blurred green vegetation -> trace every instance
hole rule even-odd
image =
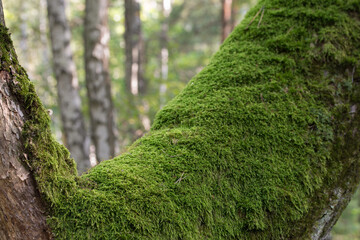
[[[152,121],[156,113],[160,108],[159,89],[161,83],[160,70],[160,42],[161,24],[163,20],[161,16],[161,0],[141,1],[141,12],[142,26],[145,44],[145,75],[148,85],[147,92],[142,98],[149,106],[140,105],[134,108],[126,93],[124,78],[125,74],[125,44],[123,36],[125,31],[124,22],[124,4],[121,0],[110,0],[109,15],[109,24],[111,36],[109,44],[110,52],[110,71],[113,95],[116,110],[121,152],[124,151],[133,140],[145,133],[140,120],[140,115],[147,115]],[[173,0],[169,21],[169,41],[168,45],[169,55],[169,75],[166,83],[167,91],[165,97],[167,101],[177,95],[190,79],[204,67],[220,46],[221,32],[221,0],[199,0],[195,1]],[[57,103],[56,82],[52,74],[51,55],[47,26],[46,0],[3,0],[6,23],[12,34],[12,38],[20,60],[36,87],[39,95],[46,108],[52,109],[52,126],[53,132],[57,139],[61,142],[61,125]],[[89,111],[86,96],[84,65],[83,56],[83,18],[85,6],[84,0],[72,0],[67,2],[67,13],[72,31],[72,45],[80,86],[80,93],[83,99],[83,109],[85,113]],[[360,191],[357,191],[352,200],[333,229],[332,236],[334,240],[353,240],[360,239]],[[243,18],[247,10],[256,3],[256,0],[234,0],[236,7],[235,15],[237,23]],[[90,119],[86,119],[88,126]],[[132,134],[137,131],[136,137]]]

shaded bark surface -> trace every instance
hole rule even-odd
[[[71,33],[65,13],[65,0],[48,0],[47,4],[50,33],[53,57],[53,65],[55,76],[57,81],[58,99],[61,115],[62,124],[64,136],[64,142],[70,152],[72,157],[76,160],[79,172],[83,172],[90,168],[89,151],[90,141],[85,128],[84,118],[81,109],[81,100],[79,92],[79,87],[75,64],[73,60],[73,54],[70,45],[71,37]]]
[[[0,70],[0,240],[46,239],[52,239],[52,234],[46,223],[45,207],[36,188],[36,184],[29,170],[18,161],[28,156],[22,152],[23,147],[21,137],[21,131],[26,117],[23,108],[12,94],[9,85],[17,83],[13,73],[9,73],[2,68]]]
[[[95,146],[96,158],[98,162],[114,157],[116,145],[116,132],[115,128],[113,104],[111,94],[111,87],[109,75],[109,53],[108,44],[109,38],[108,19],[108,1],[86,0],[84,31],[85,49],[85,66],[87,91],[89,103],[91,126],[91,134],[92,140]]]

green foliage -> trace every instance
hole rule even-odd
[[[351,240],[360,239],[360,223],[359,219],[360,213],[360,203],[359,205],[360,191],[358,190],[357,190],[348,206],[347,207],[344,211],[336,225],[334,227],[332,234],[334,240]]]

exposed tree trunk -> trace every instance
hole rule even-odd
[[[85,128],[84,118],[81,109],[81,99],[79,93],[79,87],[75,64],[73,60],[73,56],[70,44],[71,38],[71,33],[65,13],[65,0],[47,0],[48,17],[49,21],[50,34],[52,45],[53,61],[54,71],[57,82],[58,97],[61,115],[64,138],[64,143],[68,148],[72,156],[77,162],[79,172],[83,172],[90,168],[89,152],[90,145],[90,141]]]
[[[11,90],[17,83],[18,74],[21,74],[21,68],[19,73],[16,67],[16,57],[14,52],[10,53],[13,49],[8,33],[4,29],[4,21],[2,4],[0,0],[0,38],[1,46],[0,55],[10,57],[14,60],[10,64],[2,58],[0,61],[0,240],[35,239],[50,239],[52,235],[50,230],[46,222],[46,209],[44,203],[41,199],[34,180],[29,170],[22,165],[19,160],[28,157],[23,151],[22,130],[27,119],[24,107],[18,100]]]
[[[1,105],[0,163],[12,167],[10,152],[16,160],[22,159],[33,175],[42,198],[48,202],[51,228],[58,239],[70,239],[75,236],[80,239],[293,239],[325,239],[355,190],[360,179],[360,112],[360,75],[358,58],[360,54],[359,27],[360,6],[357,2],[305,0],[293,1],[264,0],[250,11],[242,24],[236,28],[208,66],[192,80],[182,93],[159,112],[150,133],[131,146],[128,153],[100,164],[81,177],[76,177],[72,161],[65,150],[52,139],[49,129],[49,119],[25,74],[18,64],[5,28],[0,28],[1,73],[7,85],[1,82]],[[5,239],[12,231],[11,226],[2,223],[5,218],[1,217],[1,229]],[[1,204],[1,216],[7,216],[18,209]],[[261,4],[266,4],[267,10],[261,21],[253,17],[263,9]],[[6,176],[1,172],[0,184],[11,183],[13,175]],[[12,190],[0,191],[0,199]],[[19,178],[28,175],[17,172]],[[20,206],[25,210],[32,206]]]
[[[139,94],[144,94],[146,90],[146,83],[143,75],[143,68],[144,48],[142,32],[141,26],[140,11],[140,5],[139,0],[125,0],[125,32],[124,36],[125,40],[126,69],[125,73],[126,85],[128,92],[135,96]]]
[[[221,42],[223,42],[231,32],[233,29],[233,19],[232,15],[233,13],[232,4],[233,0],[222,0],[222,20],[221,18],[222,25],[222,29]]]
[[[160,102],[160,106],[161,108],[165,105],[166,101],[167,82],[168,78],[168,73],[169,69],[168,64],[169,57],[168,42],[169,21],[169,17],[171,12],[172,7],[171,0],[162,0],[162,21],[160,39],[160,45],[161,51],[160,56],[161,78],[161,82],[159,92]]]
[[[85,59],[86,81],[89,104],[91,125],[91,134],[92,140],[95,146],[96,158],[98,162],[114,157],[116,145],[116,130],[114,118],[114,112],[111,91],[111,86],[109,74],[109,54],[108,43],[109,39],[108,18],[108,0],[86,0],[84,29],[85,51]]]

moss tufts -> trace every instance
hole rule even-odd
[[[331,0],[262,0],[228,38],[206,68],[191,80],[185,89],[157,114],[151,132],[133,144],[127,153],[108,161],[103,162],[75,182],[73,162],[68,158],[68,153],[50,138],[48,121],[37,98],[19,93],[30,106],[31,116],[24,131],[28,152],[32,154],[29,164],[36,174],[39,187],[52,205],[51,226],[59,239],[280,239],[309,238],[319,214],[329,203],[329,195],[334,186],[344,187],[343,179],[348,179],[346,189],[354,190],[358,179],[356,172],[359,168],[359,114],[354,110],[359,102],[359,68],[360,42],[359,1]],[[261,22],[251,20],[264,5],[265,11]],[[29,88],[26,83],[20,83],[24,92]]]

